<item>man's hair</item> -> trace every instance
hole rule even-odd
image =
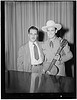
[[[34,27],[36,26],[31,26],[28,30],[28,34],[32,28],[33,29],[37,30],[37,35],[38,33],[38,28]]]

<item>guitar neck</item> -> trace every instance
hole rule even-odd
[[[55,64],[57,60],[55,59],[53,59],[48,69],[46,70],[49,71],[52,69],[53,65],[55,65]]]
[[[55,66],[55,64],[57,60],[55,59],[53,59],[52,62],[51,62],[49,67],[48,70],[49,72],[52,68],[54,64]],[[59,47],[59,48],[56,53],[55,56],[58,54],[60,54],[63,48],[64,47]]]

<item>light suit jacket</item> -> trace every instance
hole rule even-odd
[[[32,71],[31,66],[31,60],[30,55],[29,42],[19,48],[17,62],[17,70],[20,71],[31,72]],[[44,59],[44,57],[41,46],[41,43],[37,42],[38,45],[40,50],[42,59]]]
[[[49,40],[45,41],[42,45],[42,47],[45,57],[44,67],[45,71],[47,68],[50,64],[50,63],[53,59],[59,47],[62,40],[61,38],[56,38],[56,40],[54,42],[54,47],[52,48],[50,48],[49,44]],[[57,61],[55,65],[59,68],[59,73],[57,75],[65,76],[65,66],[64,62],[65,62],[72,58],[73,56],[68,45],[68,43],[63,49],[61,53],[61,61]],[[51,70],[52,72],[51,71],[52,75],[53,75],[53,74],[56,70],[54,66]]]

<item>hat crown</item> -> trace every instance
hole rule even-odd
[[[60,25],[62,24],[58,24],[53,21],[54,20],[49,20],[48,22],[47,20],[46,26],[43,26],[42,29],[43,31],[47,32],[47,29],[51,27],[54,27],[58,30],[60,30],[62,26]]]
[[[56,23],[52,20],[48,20],[50,21],[47,21],[46,25],[48,26],[52,26]]]

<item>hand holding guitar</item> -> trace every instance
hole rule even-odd
[[[60,59],[60,55],[58,54],[56,55],[55,55],[54,59],[59,60]]]
[[[52,61],[49,66],[48,69],[45,71],[46,74],[48,72],[49,73],[51,71],[52,67],[54,67],[55,64],[56,62],[56,61],[60,60],[61,57],[60,57],[60,54],[62,50],[66,45],[67,44],[67,40],[66,39],[63,39],[63,41],[61,43],[60,47],[58,49],[53,60]],[[55,75],[57,75],[59,71],[59,68],[57,66],[55,66],[57,68],[57,71]],[[49,72],[48,71],[49,71]]]

